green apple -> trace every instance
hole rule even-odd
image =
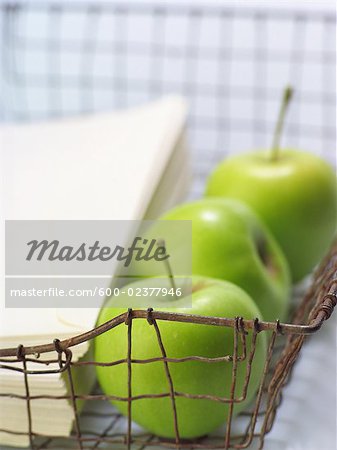
[[[234,341],[232,328],[227,327],[167,321],[157,321],[168,358],[181,358],[193,356],[215,358],[233,354]],[[240,317],[251,319],[260,316],[260,312],[248,294],[238,287],[225,281],[201,277],[192,277],[192,306],[183,308],[175,307],[177,300],[173,299],[170,307],[154,309],[195,315],[235,318]],[[180,362],[168,362],[175,392],[197,395],[208,395],[230,398],[233,363],[229,361],[209,362],[197,360]],[[224,423],[228,413],[229,403],[206,399],[184,398],[177,396],[176,403],[179,433],[181,438],[194,438],[208,434]],[[154,434],[167,438],[175,438],[174,416],[170,397],[137,399],[132,402],[132,420]],[[132,363],[132,396],[147,394],[161,394],[170,392],[163,361],[144,363]],[[127,326],[122,324],[95,338],[95,361],[104,363],[127,358]],[[145,319],[134,319],[132,325],[132,358],[137,360],[162,357],[155,330]],[[128,398],[128,369],[126,363],[113,366],[97,366],[97,377],[105,394]],[[234,414],[238,414],[250,403],[258,387],[266,355],[266,333],[260,333],[257,338],[256,347],[246,398],[234,405]],[[244,380],[246,375],[249,352],[252,344],[252,333],[248,332],[246,337],[247,347],[247,357],[238,363],[237,370],[235,397],[240,398],[243,393]],[[114,299],[112,296],[99,315],[98,326],[126,311],[114,307]],[[149,281],[145,279],[126,286],[125,292],[131,286],[134,292],[149,285]],[[127,401],[112,401],[123,414],[127,414]],[[162,300],[165,304],[168,300],[162,295],[154,299],[156,306]],[[131,299],[124,293],[118,301],[123,300],[127,306]],[[151,287],[156,281],[159,287],[163,285],[163,279],[151,279]],[[177,288],[181,283],[181,278],[176,276],[175,281]],[[242,355],[242,347],[240,343],[238,354]],[[148,296],[149,308],[153,300]]]
[[[206,189],[206,196],[217,196],[237,199],[246,203],[260,216],[275,237],[288,261],[293,281],[299,281],[312,270],[327,250],[336,230],[337,210],[337,191],[336,176],[331,166],[326,162],[313,154],[293,149],[279,149],[277,137],[271,150],[260,150],[228,158],[218,166],[209,178]],[[277,126],[276,136],[280,135],[280,126]],[[289,91],[284,100],[290,99]]]
[[[192,220],[192,274],[227,280],[234,283],[243,289],[253,298],[261,312],[264,320],[272,321],[285,319],[287,314],[290,296],[290,282],[289,269],[281,250],[273,237],[250,208],[242,203],[231,199],[211,198],[205,198],[200,200],[181,205],[166,213],[161,218],[150,230],[150,237],[161,236],[161,222],[165,225],[165,240],[173,274],[182,274],[183,248],[180,236],[176,231],[170,233],[166,220]],[[152,274],[157,276],[161,274],[153,270]]]

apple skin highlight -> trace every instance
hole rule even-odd
[[[233,354],[233,328],[186,323],[159,321],[158,325],[166,352],[168,358],[181,358],[191,356],[214,357],[222,357]],[[192,295],[192,308],[175,308],[172,301],[172,307],[155,309],[190,314],[220,317],[234,317],[238,316],[251,319],[262,315],[249,295],[238,287],[228,282],[202,277],[192,277],[192,287],[197,286]],[[230,398],[233,362],[220,362],[186,361],[182,363],[168,363],[175,391],[200,395],[204,394]],[[200,399],[176,397],[176,405],[180,438],[191,439],[209,434],[225,422],[228,413],[229,403]],[[132,402],[132,420],[152,433],[165,438],[174,439],[175,434],[173,410],[170,397],[140,399]],[[163,362],[159,361],[143,364],[132,364],[132,375],[131,379],[132,395],[169,393],[169,386]],[[127,334],[128,327],[123,324],[95,338],[95,361],[100,362],[108,362],[126,358],[128,345]],[[155,330],[147,321],[137,319],[132,322],[132,359],[144,359],[162,357]],[[108,395],[128,397],[128,372],[127,363],[106,367],[96,366],[98,380],[104,392]],[[260,333],[257,337],[257,344],[246,399],[234,405],[234,415],[243,410],[251,401],[258,387],[262,374],[266,353],[266,333]],[[97,326],[124,312],[126,308],[113,308],[113,297],[111,297],[99,317]],[[235,398],[241,397],[246,373],[248,356],[237,367]],[[127,414],[128,403],[124,401],[111,401],[122,414]],[[134,287],[146,287],[148,283],[147,279],[128,285]],[[250,331],[246,337],[248,355],[251,348],[252,334]],[[240,341],[238,355],[242,355],[242,346]],[[175,280],[178,288],[180,280],[178,276]],[[124,302],[128,303],[127,294]],[[149,308],[152,301],[149,297]]]
[[[253,151],[228,158],[220,164],[210,176],[207,185],[205,195],[236,199],[249,205],[260,217],[275,237],[288,261],[293,282],[300,281],[305,275],[309,274],[326,252],[336,232],[337,214],[337,187],[336,176],[331,166],[325,161],[313,154],[293,149],[282,149],[277,160],[271,160],[270,155],[270,150]]]

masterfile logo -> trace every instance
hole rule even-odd
[[[69,245],[62,246],[59,240],[54,240],[50,242],[46,240],[39,241],[33,240],[27,243],[30,248],[26,260],[31,261],[34,257],[39,261],[46,257],[49,261],[72,261],[70,260],[83,261],[87,260],[90,261],[99,260],[103,262],[108,261],[114,258],[118,261],[123,262],[124,267],[129,267],[132,260],[139,261],[149,261],[153,259],[156,261],[163,261],[168,259],[170,255],[167,254],[165,248],[162,244],[162,240],[153,239],[149,240],[138,236],[133,239],[131,246],[126,248],[122,246],[118,245],[112,248],[108,246],[100,245],[100,241],[96,241],[91,245],[84,242],[77,248]]]
[[[102,303],[102,299],[112,296],[116,297],[116,307],[119,299],[129,297],[127,307],[133,307],[133,298],[137,297],[137,306],[156,306],[155,296],[162,307],[162,296],[186,301],[189,296],[191,283],[191,221],[6,221],[5,231],[6,235],[6,272],[5,277],[6,307],[96,307]],[[122,287],[143,279],[147,280],[141,291]],[[150,303],[148,297],[153,297]]]

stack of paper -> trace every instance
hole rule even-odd
[[[43,398],[31,400],[32,427],[34,432],[42,435],[65,436],[69,434],[73,426],[74,414],[68,399],[64,398],[56,400]],[[26,400],[19,398],[13,398],[9,396],[1,397],[0,416],[1,429],[22,433],[27,433],[28,427],[28,420]],[[29,375],[29,393],[31,397],[40,396],[65,397],[68,393],[68,380],[67,373],[57,374]],[[26,396],[26,392],[23,375],[17,372],[2,370],[0,374],[0,394],[13,394]],[[93,366],[85,366],[71,369],[77,395],[87,394],[93,386],[95,379],[95,374]],[[26,435],[14,434],[1,432],[0,437],[2,444],[14,446],[27,446],[29,443]],[[73,348],[73,361],[78,361],[81,357],[89,358],[88,343]],[[46,365],[31,363],[27,362],[27,370],[54,370],[59,368],[57,363]],[[39,361],[46,359],[57,359],[57,353],[40,354]],[[35,340],[26,336],[27,343],[40,343],[41,335]],[[77,405],[79,412],[84,403],[78,400]],[[22,363],[12,364],[8,365],[22,368]],[[46,335],[46,342],[50,342],[50,335]],[[13,341],[10,345],[16,346],[17,342]],[[61,339],[69,336],[60,334]],[[19,340],[24,341],[21,335]]]
[[[97,115],[90,117],[29,125],[10,125],[0,128],[1,167],[2,171],[1,199],[1,228],[0,251],[4,255],[4,219],[78,219],[99,220],[155,218],[165,210],[182,199],[188,189],[189,179],[188,157],[184,137],[184,130],[186,118],[186,106],[183,100],[177,97],[168,97],[149,105],[124,112]],[[4,306],[5,301],[3,293],[0,298],[0,347],[4,348],[52,342],[54,338],[62,339],[79,334],[94,327],[98,312],[96,308],[80,309],[9,309]],[[42,400],[32,400],[32,424],[33,432],[49,435],[66,435],[70,432],[74,418],[71,404],[66,400]],[[17,432],[28,432],[28,422],[25,401],[0,395],[0,428]],[[68,390],[65,375],[29,375],[30,395],[66,395]],[[0,368],[0,394],[26,394],[22,374]],[[81,367],[78,380],[75,373],[75,388],[81,395],[91,390],[94,375]],[[10,434],[3,431],[0,435],[0,445],[29,446],[28,435]],[[74,362],[82,357],[88,357],[89,345],[85,343],[72,349]],[[4,258],[0,259],[0,287],[4,293]],[[51,355],[40,355],[47,358]]]

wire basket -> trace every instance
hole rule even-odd
[[[336,26],[335,14],[324,11],[311,12],[284,8],[278,11],[249,8],[141,5],[75,2],[45,4],[34,2],[2,2],[0,6],[2,26],[1,51],[2,55],[1,80],[3,86],[0,116],[7,121],[24,121],[86,113],[134,105],[166,93],[180,92],[190,100],[192,113],[189,119],[190,140],[193,156],[195,180],[190,196],[197,197],[202,192],[206,176],[215,164],[229,152],[248,147],[267,145],[273,127],[281,91],[289,79],[295,84],[297,92],[284,139],[303,147],[315,147],[320,154],[334,162],[335,136],[335,49],[333,45]],[[262,449],[266,435],[271,429],[282,398],[282,388],[289,382],[293,367],[307,335],[315,333],[330,316],[336,303],[337,244],[335,244],[317,271],[312,284],[289,324],[273,323],[252,320],[200,317],[151,311],[129,311],[96,329],[64,341],[56,340],[43,346],[0,350],[0,370],[21,372],[24,379],[25,395],[0,394],[21,399],[27,409],[28,425],[27,435],[32,449],[57,448],[134,448],[138,450],[155,447],[168,448],[249,448],[254,441]],[[254,343],[262,332],[268,334],[268,351],[255,401],[251,408],[240,416],[243,431],[235,432],[230,408],[222,436],[187,442],[180,439],[174,400],[189,394],[175,391],[169,365],[184,362],[167,354],[160,330],[161,320],[232,328],[235,345],[233,354],[224,356],[233,367],[232,390],[235,383],[235,367],[246,361],[248,369],[242,399],[249,383],[249,368],[254,360],[254,347],[245,349],[245,333],[250,329]],[[145,320],[156,333],[169,388],[165,395],[171,399],[175,425],[175,440],[167,441],[134,429],[131,419],[133,399],[130,381],[134,364],[150,364],[154,361],[133,361],[131,345],[133,320]],[[97,364],[93,361],[72,362],[72,348],[116,326],[128,326],[128,353],[122,363],[128,366],[128,416],[125,420],[109,404],[108,397],[97,390],[88,396],[74,391],[73,371]],[[36,374],[62,372],[68,379],[70,393],[67,397],[73,408],[74,418],[74,432],[68,437],[42,436],[34,431],[33,402],[41,397],[56,403],[55,395],[31,395],[30,381]],[[147,22],[146,32],[141,36],[136,33],[139,20]],[[287,38],[283,47],[276,41],[281,29],[286,31]],[[314,49],[308,44],[308,35],[319,32]],[[237,400],[233,395],[227,399],[211,398],[214,402],[225,401],[232,406]],[[238,38],[243,29],[249,29],[250,38],[243,41]],[[80,413],[78,403],[86,399],[87,407]],[[123,422],[120,433],[114,432],[116,422]],[[204,364],[212,364],[212,358],[203,358]],[[96,428],[88,428],[87,418]],[[0,430],[15,435],[16,430]],[[185,362],[195,359],[195,355],[190,355]],[[44,353],[47,359],[35,358]],[[73,35],[74,29],[80,29],[78,35]],[[219,30],[210,34],[204,30]],[[239,343],[244,353],[238,352]]]
[[[151,309],[145,310],[129,310],[123,314],[84,334],[62,341],[55,339],[53,343],[31,347],[24,347],[20,345],[16,348],[0,350],[0,368],[4,370],[14,370],[21,373],[24,378],[25,395],[1,394],[13,398],[18,398],[25,401],[28,418],[28,435],[32,449],[55,448],[69,448],[95,448],[104,443],[106,448],[116,448],[121,447],[142,449],[154,447],[169,448],[210,449],[249,448],[254,439],[259,441],[259,449],[263,448],[265,435],[270,431],[275,420],[277,409],[282,399],[282,388],[289,382],[293,367],[307,335],[314,334],[331,315],[337,303],[337,242],[333,247],[316,272],[311,288],[307,292],[289,324],[273,323],[256,320],[245,320],[239,317],[234,319],[210,317],[156,311]],[[73,377],[74,367],[95,366],[101,365],[127,364],[128,375],[125,381],[128,387],[128,397],[118,399],[128,403],[128,412],[125,425],[125,434],[110,432],[118,420],[123,420],[117,412],[109,410],[105,413],[109,422],[108,426],[99,432],[83,429],[77,404],[82,400],[93,402],[103,402],[117,398],[97,392],[89,395],[82,395],[75,392]],[[58,439],[34,432],[34,418],[31,411],[34,400],[44,398],[56,402],[59,397],[51,395],[30,395],[29,379],[36,375],[63,372],[68,376],[70,392],[67,397],[73,408],[75,431],[60,444]],[[202,357],[195,355],[179,358],[166,354],[165,345],[161,336],[160,325],[161,321],[180,322],[218,327],[227,327],[233,329],[234,343],[233,353],[219,358]],[[211,438],[206,438],[188,442],[180,439],[176,403],[178,397],[199,399],[203,397],[215,402],[225,402],[230,405],[224,435]],[[208,395],[195,395],[185,392],[177,392],[174,387],[174,380],[170,372],[170,364],[181,364],[197,360],[209,364],[220,359],[232,365],[232,379],[225,381],[231,385],[231,396],[222,398]],[[140,398],[160,398],[167,397],[171,399],[175,431],[175,440],[160,439],[152,435],[132,431],[132,403]],[[127,326],[127,353],[123,360],[105,362],[93,361],[72,362],[72,347],[92,339],[118,326]],[[232,429],[233,405],[245,399],[250,381],[251,368],[254,361],[256,342],[260,333],[268,333],[268,349],[255,401],[250,410],[246,411],[242,414],[245,421],[245,431],[240,434],[234,434]],[[153,364],[163,362],[168,388],[167,393],[132,396],[132,367],[136,364]],[[148,322],[148,326],[154,328],[162,356],[158,358],[144,359],[132,359],[132,324],[134,320],[143,320]],[[240,397],[234,397],[238,365],[247,362],[245,380]],[[104,407],[94,410],[89,409],[83,414],[104,417]],[[253,333],[250,349],[246,345],[246,335],[249,329]],[[45,353],[49,356],[46,360],[39,360],[39,356]],[[57,363],[58,369],[50,370],[47,366]],[[14,430],[0,430],[14,434],[19,433]],[[27,369],[27,363],[33,364],[34,368]]]
[[[194,181],[190,196],[194,198],[202,194],[206,177],[215,165],[228,154],[250,148],[269,146],[282,92],[287,82],[294,86],[295,94],[284,132],[284,143],[317,152],[335,164],[336,132],[336,86],[335,82],[336,50],[335,46],[336,20],[334,11],[287,8],[262,8],[249,1],[250,6],[240,7],[218,6],[160,5],[153,3],[69,1],[65,2],[5,1],[0,3],[2,22],[2,59],[0,69],[0,81],[3,87],[0,97],[0,118],[9,121],[29,121],[129,107],[155,99],[164,94],[179,93],[188,99],[191,111],[188,124],[189,142],[192,153]]]

